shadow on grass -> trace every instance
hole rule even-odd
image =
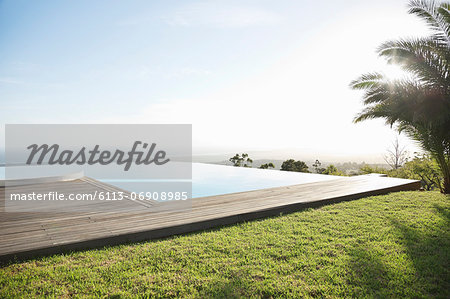
[[[398,254],[406,253],[406,260],[398,257],[397,252],[385,254],[382,248],[371,248],[367,246],[359,245],[349,250],[351,271],[349,281],[355,288],[355,296],[412,298],[425,297],[450,298],[450,211],[439,205],[434,205],[434,209],[437,216],[437,223],[426,224],[426,227],[419,227],[394,219],[390,220],[393,229],[396,243],[400,244],[402,251]],[[389,255],[392,254],[395,261],[389,264]]]
[[[243,282],[239,279],[236,278],[231,280],[227,281],[216,282],[214,285],[207,289],[201,291],[200,296],[206,298],[242,298],[243,294],[239,291],[243,288]]]
[[[363,246],[358,246],[349,250],[349,254],[351,258],[350,263],[350,267],[351,271],[348,277],[348,283],[354,287],[353,296],[360,297],[367,297],[374,298],[372,297],[385,298],[392,297],[392,290],[389,289],[389,270],[385,265],[377,252]]]

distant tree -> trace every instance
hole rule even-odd
[[[270,162],[271,163],[268,163],[260,165],[260,167],[258,168],[263,169],[275,168],[274,164]]]
[[[389,170],[388,169],[376,166],[372,166],[365,164],[364,165],[360,167],[360,174],[381,173],[379,174],[388,174]]]
[[[417,155],[410,161],[405,162],[403,166],[397,169],[390,169],[381,168],[376,166],[364,165],[360,168],[360,173],[364,174],[373,173],[381,173],[386,174],[390,177],[393,177],[409,179],[420,180],[422,187],[426,190],[432,190],[437,188],[443,191],[443,176],[435,159],[428,154],[424,154],[420,155]]]
[[[387,154],[383,156],[385,161],[392,169],[397,169],[401,167],[408,159],[408,153],[405,148],[404,146],[401,146],[397,137],[392,143],[392,147],[387,150]]]
[[[442,184],[443,180],[442,174],[440,171],[438,163],[429,155],[423,155],[421,156],[416,156],[412,161],[408,162],[405,168],[409,169],[411,173],[415,174],[421,181],[423,187],[427,190],[432,190],[435,188],[439,188],[441,192],[443,192],[443,188]]]
[[[325,168],[322,168],[320,167],[322,164],[317,158],[315,162],[312,166],[314,167],[316,173],[320,174],[324,172],[325,170]]]
[[[242,155],[238,154],[237,154],[228,160],[232,163],[233,163],[233,166],[238,167],[252,167],[253,160],[250,158],[249,157],[247,153],[243,153]]]
[[[308,168],[308,167],[305,162],[301,161],[295,161],[294,159],[291,159],[284,161],[281,166],[281,170],[283,171],[287,171],[302,172],[309,173]]]
[[[436,188],[440,189],[442,193],[442,187],[443,178],[437,163],[431,156],[427,154],[421,155],[416,155],[413,160],[406,162],[403,167],[398,169],[394,169],[388,172],[388,176],[410,179],[420,180],[422,187],[426,190],[433,190]]]
[[[338,170],[335,166],[331,164],[331,165],[328,166],[324,172],[326,172],[326,174],[329,174],[337,172]]]
[[[334,164],[330,164],[327,168],[322,171],[321,174],[329,175],[344,176],[344,173],[343,173],[337,169],[338,168],[333,165]]]

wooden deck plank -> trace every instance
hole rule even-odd
[[[157,211],[165,205],[152,201],[134,201],[127,199],[116,202],[93,202],[81,203],[81,206],[93,208],[89,211],[76,213],[20,212],[0,212],[0,261],[4,262],[14,257],[23,258],[44,254],[51,254],[64,251],[111,245],[132,241],[139,241],[210,228],[263,217],[276,215],[282,212],[292,212],[303,208],[379,194],[403,190],[418,190],[421,182],[415,181],[382,177],[358,176],[337,178],[333,180],[266,189],[192,199],[192,208],[177,211],[169,210]],[[98,191],[123,192],[129,197],[128,192],[90,178],[83,178],[70,181],[32,185],[17,187],[7,187],[15,191],[28,191],[60,188],[66,192],[94,193]],[[5,193],[0,191],[0,204],[5,203]],[[73,204],[74,211],[80,205]]]

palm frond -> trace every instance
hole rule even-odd
[[[439,8],[446,9],[448,8],[448,4],[444,3],[441,7],[437,2],[433,0],[429,1],[421,0],[412,0],[409,4],[409,13],[414,14],[420,17],[426,21],[430,27],[434,32],[434,36],[437,40],[442,41],[450,45],[450,27],[444,16],[440,14]]]
[[[445,22],[450,23],[450,3],[442,3],[440,7],[438,9],[438,13],[442,16],[445,21]]]
[[[423,82],[431,86],[440,87],[448,86],[450,82],[450,76],[448,68],[448,61],[450,57],[450,53],[448,47],[444,48],[434,40],[429,38],[419,38],[421,39],[389,41],[384,43],[379,47],[378,52],[380,56],[387,58],[388,63],[393,64],[397,64]]]
[[[384,80],[384,75],[380,73],[375,72],[373,73],[369,73],[361,75],[358,79],[354,80],[350,83],[350,87],[353,89],[366,89],[378,84],[380,81]]]

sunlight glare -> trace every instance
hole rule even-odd
[[[388,79],[393,80],[397,80],[406,78],[409,74],[403,70],[403,69],[396,65],[387,64],[382,71],[382,72]]]

